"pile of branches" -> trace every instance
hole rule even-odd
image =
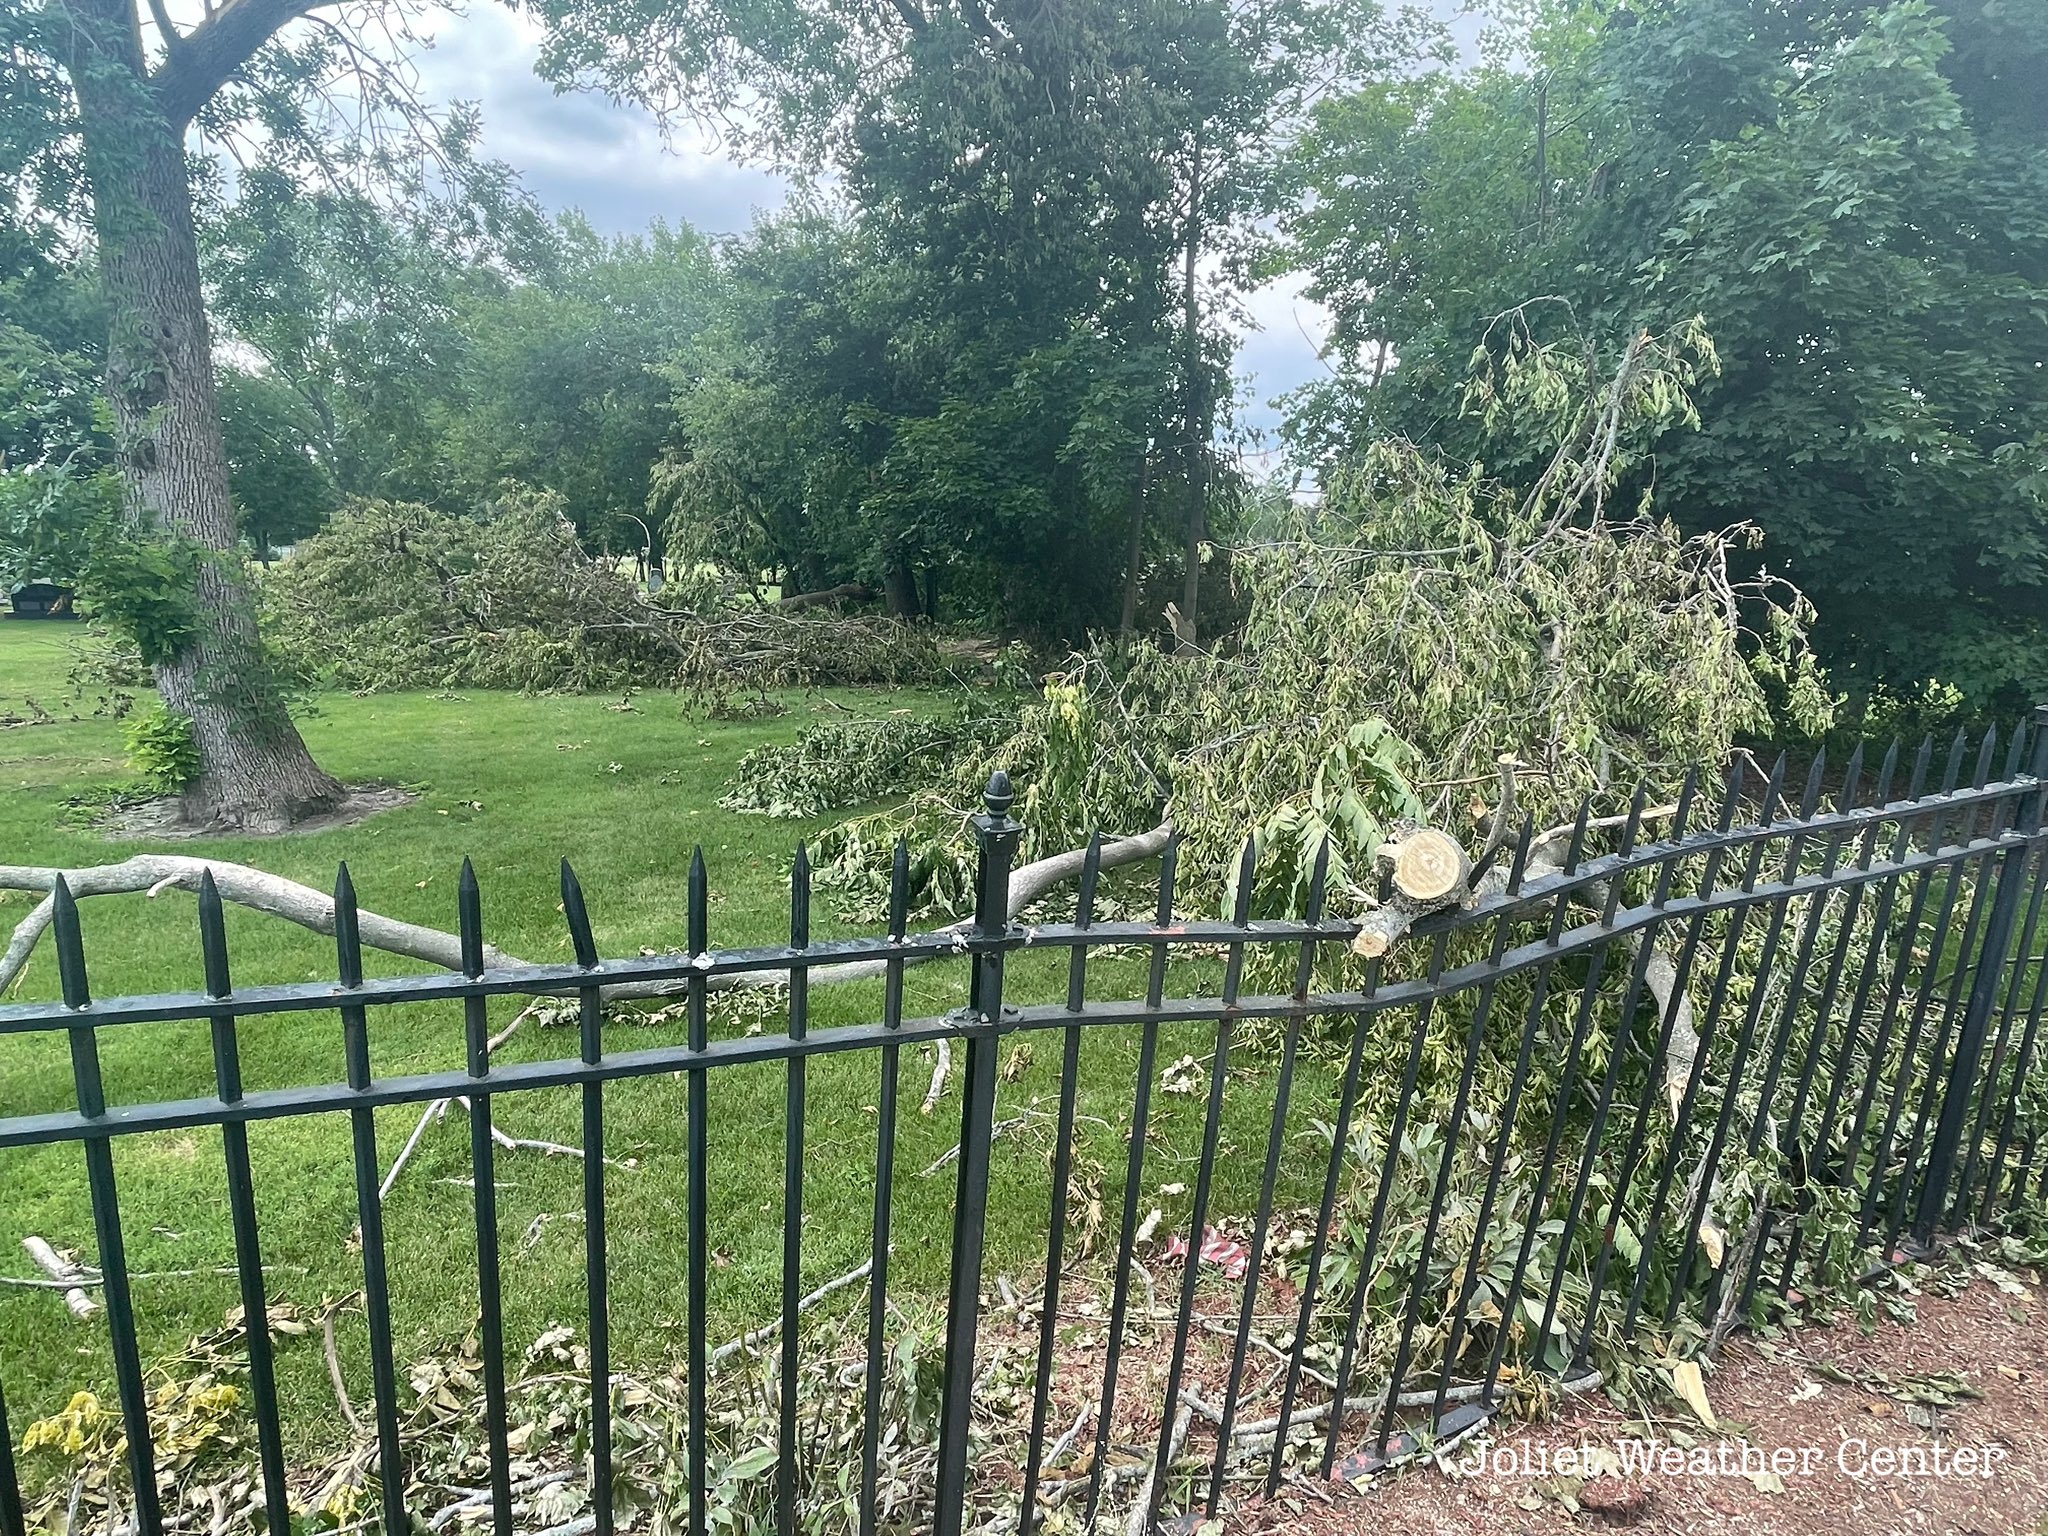
[[[591,557],[552,494],[510,490],[475,516],[453,516],[410,503],[355,502],[264,579],[267,633],[284,666],[296,677],[356,691],[433,687],[588,692],[643,687],[684,689],[714,697],[784,685],[934,682],[946,676],[945,660],[929,632],[891,619],[842,613],[834,603],[766,604],[706,582],[678,583],[652,599],[612,563]]]
[[[732,811],[788,819],[804,819],[872,803],[932,781],[963,755],[978,761],[990,746],[1014,729],[1014,711],[978,693],[944,714],[928,715],[902,708],[882,717],[824,721],[803,728],[792,745],[753,748],[740,758],[720,806]]]

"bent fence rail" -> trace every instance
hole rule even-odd
[[[808,870],[798,851],[788,946],[712,950],[702,857],[691,867],[686,953],[601,960],[574,876],[562,869],[573,964],[487,968],[476,880],[464,868],[461,974],[365,979],[347,870],[336,888],[338,982],[235,988],[218,895],[200,893],[205,993],[94,999],[72,897],[53,892],[63,1002],[0,1006],[0,1033],[62,1033],[70,1045],[75,1107],[0,1119],[0,1149],[76,1141],[82,1148],[132,1488],[134,1531],[166,1528],[111,1146],[135,1132],[219,1128],[244,1317],[266,1316],[261,1222],[246,1133],[252,1121],[328,1113],[350,1117],[373,1389],[379,1514],[387,1532],[409,1529],[398,1357],[390,1317],[375,1109],[466,1096],[470,1113],[489,1516],[499,1536],[514,1530],[492,1103],[533,1089],[581,1089],[588,1313],[589,1511],[578,1529],[611,1536],[615,1453],[606,1220],[606,1084],[680,1074],[687,1143],[687,1443],[678,1468],[691,1531],[705,1531],[715,1424],[708,1394],[709,1106],[720,1072],[743,1063],[787,1063],[775,1524],[797,1530],[807,1484],[799,1414],[807,1062],[826,1053],[877,1053],[879,1070],[858,1528],[1035,1529],[1051,1505],[1084,1497],[1086,1521],[1135,1481],[1133,1529],[1178,1512],[1216,1513],[1228,1485],[1378,1462],[1481,1423],[1535,1378],[1586,1383],[1601,1352],[1645,1329],[1687,1346],[1838,1275],[2040,1198],[2042,1116],[2029,1090],[2048,969],[2033,950],[2048,884],[2043,827],[2048,728],[1951,748],[1937,776],[1931,745],[1868,770],[1860,750],[1825,797],[1819,762],[1794,803],[1779,780],[1686,788],[1654,841],[1641,795],[1602,854],[1588,815],[1547,847],[1527,829],[1467,906],[1422,919],[1390,958],[1353,971],[1332,966],[1358,925],[1326,918],[1320,869],[1301,917],[1253,919],[1256,852],[1248,848],[1228,921],[1175,918],[1175,849],[1164,854],[1153,921],[1096,921],[1099,865],[1089,858],[1072,920],[1025,926],[1006,918],[1010,868],[1022,833],[1000,775],[973,827],[981,849],[976,918],[966,929],[911,935],[900,854],[886,937],[813,943]],[[876,1492],[889,1299],[899,1052],[940,1039],[965,1045],[934,1486],[928,1498],[881,1509]],[[1064,1044],[1043,1276],[1016,1455],[1003,1461],[974,1398],[1000,1052],[1021,1036],[1049,1030]],[[1164,1371],[1121,1372],[1135,1319],[1143,1183],[1162,1025],[1211,1030],[1200,1156],[1176,1295],[1163,1313]],[[1121,1028],[1142,1040],[1100,1340],[1076,1352],[1061,1331],[1062,1288],[1080,1284],[1067,1230],[1081,1036]],[[101,1081],[100,1031],[176,1019],[210,1026],[217,1092],[203,1099],[110,1103]],[[1290,1255],[1272,1243],[1296,1071],[1310,1031],[1341,1060],[1317,1207]],[[1255,1207],[1211,1210],[1234,1036],[1280,1046]],[[245,1092],[237,1021],[289,1012],[339,1015],[344,1082]],[[379,1008],[440,1000],[463,1005],[466,1068],[396,1077],[373,1071],[369,1020]],[[540,993],[578,999],[581,1049],[558,1060],[494,1062],[487,1037],[487,999]],[[267,1330],[245,1330],[261,1512],[270,1530],[289,1529],[284,1441]],[[674,1045],[610,1050],[600,1033],[603,988],[666,983],[685,999],[688,1038]],[[886,978],[878,1021],[810,1030],[808,973],[844,961],[874,962]],[[790,988],[780,1033],[712,1040],[706,1008],[714,987],[766,976]],[[941,1017],[905,1017],[904,968],[927,960],[969,967],[969,1007]],[[1266,1381],[1247,1390],[1255,1312],[1283,1261],[1294,1288]],[[1065,999],[1006,1000],[1006,966],[1031,950],[1066,954]],[[1143,997],[1092,998],[1089,957],[1111,945],[1150,957]],[[1214,995],[1166,996],[1170,954],[1219,954]],[[22,1536],[25,1510],[0,1402],[0,1536]],[[1244,1268],[1204,1274],[1201,1235],[1212,1219],[1239,1222]],[[1196,1383],[1193,1333],[1228,1342]]]

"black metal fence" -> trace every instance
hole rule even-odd
[[[1254,920],[1256,852],[1247,849],[1229,921],[1175,917],[1176,849],[1164,852],[1153,921],[1098,921],[1099,851],[1089,852],[1072,921],[1022,926],[1007,919],[1011,867],[1022,833],[1000,774],[973,826],[981,851],[976,918],[956,929],[910,934],[900,853],[886,937],[813,943],[807,864],[797,855],[788,946],[712,950],[703,859],[690,867],[687,953],[604,961],[568,865],[561,886],[574,964],[487,967],[475,877],[461,883],[462,974],[366,980],[348,873],[336,883],[337,983],[234,987],[220,902],[209,881],[199,899],[205,993],[94,999],[72,895],[52,892],[63,1002],[0,1006],[0,1033],[62,1032],[72,1053],[76,1108],[0,1119],[0,1149],[76,1141],[89,1183],[137,1532],[165,1528],[111,1142],[142,1131],[219,1128],[245,1317],[266,1317],[261,1224],[246,1132],[253,1120],[337,1113],[351,1117],[383,1529],[408,1529],[407,1484],[373,1110],[464,1095],[469,1099],[491,1525],[514,1530],[492,1103],[537,1088],[581,1089],[588,1296],[590,1514],[582,1528],[611,1536],[615,1415],[607,1298],[606,1085],[679,1073],[686,1127],[687,1512],[691,1531],[706,1531],[710,1449],[708,1106],[722,1068],[787,1064],[775,1523],[798,1528],[806,1064],[825,1053],[876,1052],[880,1064],[859,1525],[875,1529],[883,1355],[887,1347],[899,1052],[941,1039],[965,1046],[935,1486],[914,1522],[951,1536],[972,1525],[1032,1531],[1049,1503],[1083,1500],[1086,1520],[1133,1482],[1151,1517],[1218,1510],[1229,1487],[1365,1465],[1481,1422],[1536,1376],[1583,1383],[1605,1350],[1643,1330],[1692,1339],[1951,1228],[1991,1222],[2048,1184],[2031,1080],[2048,970],[2033,950],[2048,884],[2042,825],[2048,729],[1977,742],[1813,769],[1794,798],[1777,770],[1704,788],[1545,840],[1526,825],[1466,906],[1422,918],[1390,960],[1341,970],[1356,923],[1325,918],[1322,868],[1301,917]],[[1048,1031],[1064,1045],[1036,1343],[1014,1459],[991,1472],[974,1396],[1000,1054],[1021,1036]],[[1141,1198],[1162,1025],[1211,1030],[1201,1150],[1176,1289],[1159,1332],[1165,1371],[1120,1375],[1141,1287]],[[1121,1198],[1094,1349],[1065,1347],[1061,1293],[1082,1283],[1068,1240],[1080,1041],[1093,1030],[1136,1030],[1141,1040]],[[218,1092],[197,1100],[109,1103],[101,1081],[100,1031],[167,1019],[210,1024]],[[1291,1252],[1277,1242],[1275,1200],[1299,1062],[1319,1042],[1340,1062],[1318,1204]],[[237,1021],[281,1012],[339,1014],[345,1082],[244,1092]],[[1246,1032],[1272,1069],[1273,1110],[1253,1209],[1212,1210],[1225,1091]],[[376,1009],[458,999],[466,1013],[466,1070],[391,1077],[373,1071],[368,1021]],[[489,1052],[486,1001],[530,993],[574,996],[581,1007],[577,1055],[507,1065]],[[608,1050],[600,1034],[603,988],[670,983],[687,999],[686,1041]],[[266,1329],[245,1338],[264,1515],[271,1530],[289,1529],[284,1438]],[[711,1039],[706,1016],[713,989],[765,972],[787,980],[786,1027],[777,1034]],[[869,961],[885,978],[879,1022],[810,1030],[809,973]],[[904,1017],[904,967],[928,960],[970,967],[969,1008],[943,1017]],[[1006,1001],[1006,966],[1025,950],[1067,954],[1065,999]],[[1108,945],[1150,956],[1145,996],[1091,997],[1089,957]],[[1214,995],[1166,997],[1169,956],[1194,947],[1221,958]],[[1250,1383],[1255,1313],[1279,1297],[1294,1316]],[[1242,1270],[1204,1267],[1201,1236],[1217,1220],[1243,1234]],[[0,1536],[26,1529],[12,1450],[0,1452]],[[1190,1334],[1224,1338],[1228,1352],[1198,1368]]]

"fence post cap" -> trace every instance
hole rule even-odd
[[[1006,818],[1015,798],[1011,780],[1005,770],[997,769],[991,775],[984,793],[984,804],[989,815],[999,820]]]

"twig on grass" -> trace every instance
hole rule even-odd
[[[354,1434],[359,1437],[365,1432],[349,1397],[338,1357],[335,1326],[335,1317],[339,1306],[331,1305],[323,1310],[322,1321],[323,1348],[331,1382],[342,1414]]]

